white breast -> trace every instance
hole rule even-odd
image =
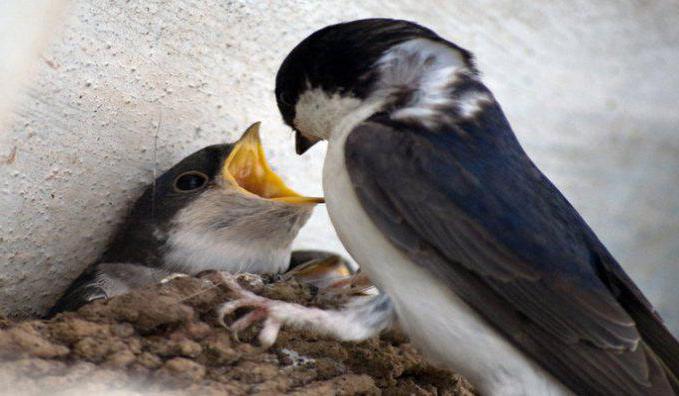
[[[329,144],[324,166],[323,182],[328,212],[340,238],[346,248],[367,274],[379,287],[392,297],[402,326],[417,347],[430,359],[465,375],[483,395],[553,395],[570,394],[567,390],[549,374],[515,348],[498,333],[484,322],[475,312],[445,286],[426,271],[417,267],[405,256],[390,244],[372,222],[358,200],[350,183],[344,160],[344,143],[349,130],[334,132]]]

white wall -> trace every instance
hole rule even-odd
[[[566,195],[675,327],[679,329],[679,265],[679,111],[679,44],[678,3],[669,1],[563,2],[429,1],[192,1],[188,0],[111,2],[91,0],[73,2],[62,25],[34,63],[35,73],[18,97],[11,117],[0,133],[0,211],[6,214],[0,221],[0,299],[4,312],[20,315],[43,311],[78,273],[101,252],[114,227],[141,187],[152,179],[155,157],[159,171],[201,146],[234,139],[250,122],[261,120],[270,159],[294,188],[306,193],[319,194],[322,146],[303,157],[293,155],[292,133],[281,123],[272,93],[276,68],[289,50],[309,33],[330,23],[362,17],[385,16],[416,20],[475,53],[488,86],[494,91],[526,149]],[[299,239],[299,246],[340,249],[324,212],[319,210]],[[17,30],[0,38],[4,43],[23,37]],[[5,0],[16,5],[29,3],[17,0]]]

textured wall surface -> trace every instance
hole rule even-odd
[[[278,116],[272,92],[276,68],[289,50],[309,33],[327,24],[360,17],[383,16],[406,18],[423,23],[475,53],[488,86],[494,91],[527,151],[560,188],[673,325],[679,330],[679,198],[679,74],[675,68],[679,61],[679,3],[670,1],[564,2],[428,1],[192,1],[82,1],[73,1],[52,38],[33,64],[34,75],[28,80],[0,134],[0,264],[0,302],[4,312],[19,315],[41,312],[87,264],[96,258],[129,205],[155,174],[201,146],[234,139],[250,123],[260,119],[270,160],[294,188],[305,193],[319,194],[322,145],[303,157],[294,156],[292,136]],[[340,249],[326,215],[321,208],[300,235],[298,246]],[[0,40],[15,40],[11,32]]]

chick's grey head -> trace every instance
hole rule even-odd
[[[429,77],[436,79],[435,73],[441,73],[444,68],[456,67],[458,72],[473,75],[477,73],[469,52],[443,39],[429,29],[408,21],[389,19],[366,19],[328,26],[312,34],[295,47],[284,60],[277,74],[276,83],[277,104],[285,122],[296,131],[297,152],[301,154],[317,141],[330,138],[332,129],[341,126],[347,116],[356,113],[355,117],[367,116],[380,111],[390,111],[416,101],[423,95],[429,95],[421,78]]]
[[[156,179],[145,191],[136,203],[126,221],[121,227],[113,242],[102,258],[101,262],[132,262],[164,268],[170,271],[194,274],[207,269],[272,273],[287,269],[291,243],[317,203],[322,202],[320,198],[303,197],[286,186],[278,175],[273,172],[266,160],[259,136],[259,123],[250,127],[236,143],[209,146],[188,156]]]

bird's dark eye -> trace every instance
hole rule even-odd
[[[197,171],[190,171],[182,174],[178,176],[175,180],[174,186],[176,191],[183,192],[188,192],[193,191],[199,189],[203,187],[207,184],[208,180],[207,175]]]
[[[284,92],[278,95],[278,101],[283,104],[287,106],[292,106],[292,104],[288,94]]]

